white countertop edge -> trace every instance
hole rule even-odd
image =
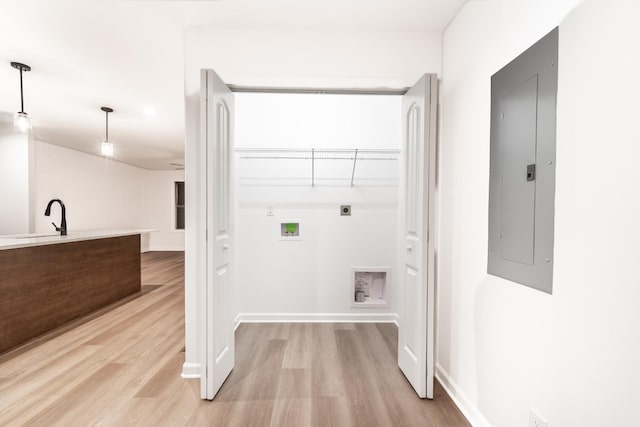
[[[0,236],[0,250],[13,249],[56,244],[106,238],[148,233],[158,231],[157,229],[120,229],[116,230],[90,230],[70,231],[67,236],[60,236],[59,234],[42,236],[48,233],[32,233],[33,236],[27,235],[18,235]]]

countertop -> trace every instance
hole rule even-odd
[[[0,235],[0,250],[12,249],[28,247],[49,245],[63,243],[123,236],[139,234],[144,234],[156,231],[156,229],[121,229],[117,230],[96,230],[70,231],[67,236],[60,236],[59,232],[39,233],[35,233],[19,235]]]

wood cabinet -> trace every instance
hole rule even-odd
[[[0,250],[0,354],[12,348],[137,292],[141,290],[140,234],[102,238],[47,245]]]

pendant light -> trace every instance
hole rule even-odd
[[[24,111],[23,88],[23,80],[22,75],[23,71],[27,72],[31,70],[30,66],[21,63],[15,62],[11,62],[11,66],[19,70],[20,72],[20,88],[21,108],[19,112],[15,113],[14,118],[14,130],[24,133],[29,133],[32,128],[31,120],[27,113]]]
[[[108,114],[114,111],[111,107],[101,107],[101,110],[105,112],[106,116],[105,139],[102,143],[101,148],[101,152],[102,156],[107,157],[113,157],[114,153],[113,144],[109,141],[108,128]]]

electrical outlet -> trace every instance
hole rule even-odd
[[[529,427],[548,427],[548,421],[533,408],[530,408],[529,425]]]

